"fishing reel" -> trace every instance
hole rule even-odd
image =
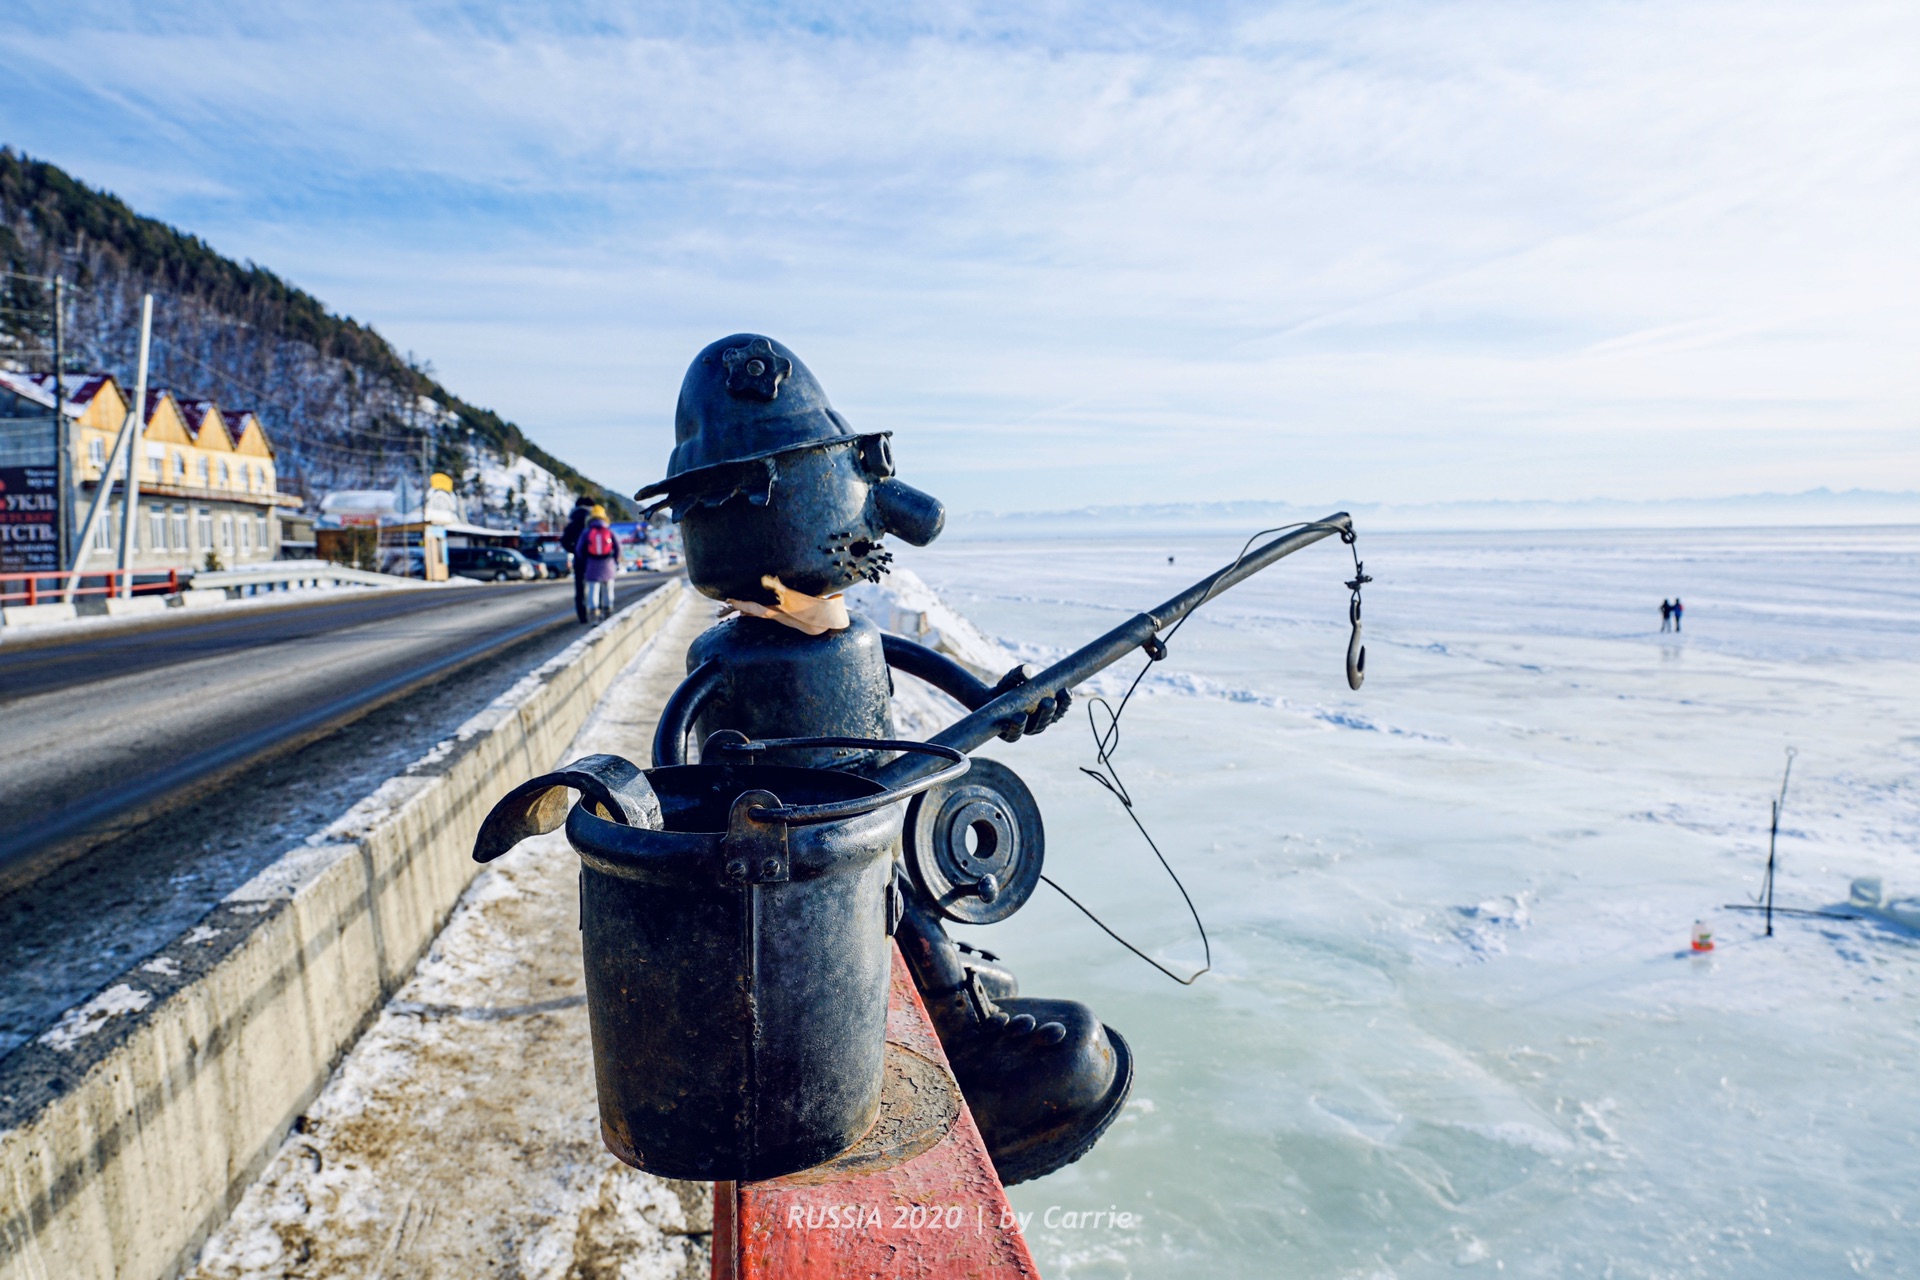
[[[1044,831],[1039,807],[1027,786],[1010,768],[992,759],[974,758],[968,774],[930,789],[911,800],[905,819],[903,846],[909,874],[926,899],[942,917],[958,923],[982,925],[1005,921],[1030,899],[1039,882],[1044,860]]]

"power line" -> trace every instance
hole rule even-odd
[[[408,455],[425,440],[440,440],[445,434],[429,426],[404,435],[389,434],[370,427],[353,431],[354,440],[392,446],[369,448],[362,444],[348,444],[325,436],[295,430],[292,420],[305,415],[294,405],[199,359],[169,340],[157,340],[167,349],[169,356],[176,356],[247,394],[255,401],[277,409],[289,418],[285,443],[291,453],[311,451],[373,459],[383,463],[395,461],[409,462]]]

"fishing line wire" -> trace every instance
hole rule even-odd
[[[1118,801],[1180,893],[1203,943],[1204,964],[1186,977],[1166,967],[1117,932],[1046,873],[1039,877],[1109,936],[1159,972],[1183,986],[1190,986],[1212,969],[1210,938],[1191,896],[1135,810],[1134,802],[1112,760],[1120,744],[1120,720],[1151,666],[1167,657],[1167,645],[1190,618],[1217,594],[1218,582],[1232,576],[1258,539],[1287,530],[1317,528],[1335,530],[1354,553],[1355,581],[1349,584],[1357,607],[1360,583],[1366,581],[1357,553],[1357,541],[1352,529],[1313,520],[1268,528],[1251,534],[1230,566],[1215,577],[1215,586],[1162,637],[1153,637],[1143,648],[1148,658],[1123,694],[1117,709],[1097,694],[1087,699],[1087,711],[1099,768],[1080,766],[1080,771],[1108,790]],[[1096,706],[1108,713],[1109,722],[1104,734],[1095,720]]]

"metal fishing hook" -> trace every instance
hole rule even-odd
[[[1363,641],[1361,587],[1374,579],[1364,573],[1364,565],[1357,555],[1357,537],[1351,529],[1341,531],[1341,538],[1354,553],[1355,577],[1345,583],[1351,594],[1349,614],[1352,628],[1346,662],[1347,677],[1350,688],[1357,691],[1361,688],[1365,678],[1366,650]]]

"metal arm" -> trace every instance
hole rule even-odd
[[[1023,684],[992,699],[929,740],[935,744],[970,751],[996,736],[1003,725],[1031,716],[1041,699],[1083,682],[1174,625],[1201,604],[1279,560],[1318,541],[1351,529],[1351,517],[1342,511],[1272,540],[1205,578],[1150,611],[1143,612],[1036,675]],[[926,768],[924,761],[904,756],[874,772],[875,779],[889,786]]]
[[[951,658],[909,639],[889,633],[882,633],[883,653],[889,666],[926,681],[972,711],[993,700],[994,689]]]
[[[723,677],[723,670],[718,662],[710,659],[697,667],[673,692],[662,711],[656,730],[652,751],[652,767],[686,764],[686,743],[695,720],[706,702],[717,689]]]

